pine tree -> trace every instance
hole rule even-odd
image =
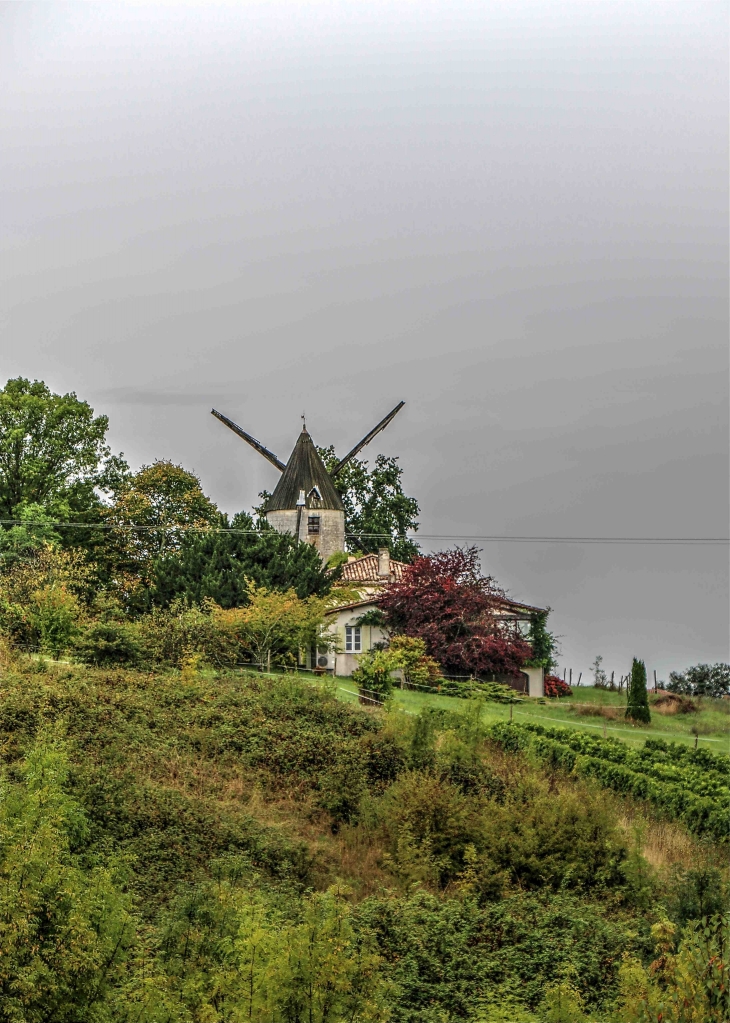
[[[627,693],[626,717],[635,721],[649,724],[651,719],[648,702],[646,669],[644,662],[634,658]]]

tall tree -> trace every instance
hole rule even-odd
[[[496,613],[499,601],[505,594],[491,577],[486,577],[481,573],[478,548],[463,549],[458,548],[418,558],[406,570],[401,581],[392,584],[380,599],[379,604],[390,630],[424,640],[428,654],[439,662],[447,673],[458,675],[470,674],[515,676],[534,653],[514,624],[502,620]]]
[[[63,395],[53,393],[44,382],[18,378],[8,380],[0,392],[0,518],[9,519],[18,518],[23,510],[32,505],[39,506],[55,518],[66,521],[84,514],[88,509],[99,505],[98,489],[109,489],[124,472],[126,465],[121,457],[112,457],[105,440],[109,421],[105,415],[95,416],[89,403],[79,400],[74,392]]]
[[[627,695],[626,717],[632,720],[648,724],[651,720],[648,702],[646,669],[644,662],[634,658],[633,662]]]
[[[104,514],[104,525],[109,528],[94,552],[109,581],[125,578],[127,589],[139,583],[149,584],[155,561],[179,552],[188,530],[207,529],[220,524],[220,514],[215,505],[203,492],[199,478],[194,473],[167,460],[160,460],[144,467],[124,481],[114,503]]]
[[[334,483],[342,498],[345,508],[347,543],[350,550],[370,553],[387,546],[393,558],[407,562],[413,561],[419,554],[419,546],[405,534],[418,529],[419,506],[417,500],[404,494],[401,481],[403,472],[397,458],[378,455],[371,470],[367,460],[352,459],[336,477]],[[332,446],[318,450],[328,471],[332,470],[339,461]]]

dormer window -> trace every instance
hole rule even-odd
[[[308,535],[318,535],[320,532],[320,515],[309,515],[308,518]]]
[[[308,495],[308,501],[316,501],[318,502],[322,500],[321,494],[318,488],[315,485],[310,491]]]

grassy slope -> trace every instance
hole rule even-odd
[[[484,797],[457,790],[402,762],[391,777],[387,772],[399,743],[407,758],[415,717],[358,708],[348,680],[337,680],[330,696],[317,686],[234,673],[185,679],[177,672],[156,674],[55,665],[44,673],[27,669],[0,677],[0,756],[11,776],[23,749],[40,730],[62,730],[71,753],[73,789],[91,818],[91,854],[118,854],[135,864],[131,884],[144,916],[155,922],[176,892],[207,875],[211,860],[237,853],[250,859],[267,882],[293,892],[323,888],[337,879],[347,880],[361,904],[379,930],[382,949],[404,990],[397,1020],[412,1023],[463,1017],[456,1008],[485,977],[514,978],[514,992],[534,1004],[563,965],[577,971],[595,997],[609,994],[619,954],[649,927],[641,904],[626,903],[620,887],[599,891],[555,891],[551,883],[507,882],[506,899],[487,902],[479,911],[459,899],[452,883],[447,896],[418,882],[418,859],[398,859],[398,850],[376,827],[344,825],[335,834],[321,796],[349,797],[349,785],[366,774],[370,809],[380,799],[380,813],[395,828],[408,812],[413,828],[428,810],[431,791],[445,820],[442,855],[446,860],[464,839],[459,830],[465,819],[473,827],[504,811]],[[602,792],[595,805],[610,815],[620,806],[626,835],[643,832],[643,848],[653,843],[650,860],[661,869],[675,861],[694,866],[713,852],[676,827],[651,820],[640,805]],[[590,788],[570,779],[546,778],[525,764],[489,750],[488,777],[505,786],[522,783],[546,811],[563,793],[568,801],[590,797]],[[414,713],[422,704],[466,711],[467,701],[398,692],[395,703]],[[532,834],[520,802],[520,827],[502,848],[499,828],[490,840],[509,862],[513,845]],[[536,829],[534,855],[537,866],[545,862],[545,845]],[[508,715],[508,707],[488,706],[494,719]],[[556,863],[571,851],[552,852]],[[553,833],[560,840],[564,830],[559,821]],[[421,804],[408,803],[420,791]]]
[[[694,714],[667,716],[654,712],[650,726],[633,725],[620,720],[605,720],[606,734],[624,741],[631,745],[641,745],[646,738],[657,737],[693,745],[696,737],[691,730],[695,726],[699,733],[698,744],[712,750],[726,752],[730,747],[730,700],[726,706],[720,701],[704,701],[701,710]],[[587,704],[620,708],[625,706],[625,695],[584,687],[574,690],[573,696],[541,703],[536,700],[526,700],[513,708],[514,720],[531,721],[547,725],[559,725],[573,727],[595,735],[603,734],[605,718],[580,716],[574,708]],[[465,701],[456,698],[417,692],[396,690],[393,695],[394,702],[408,712],[418,713],[424,706],[439,707],[460,712],[465,708]],[[488,723],[510,719],[509,706],[489,702],[484,709],[484,720]],[[337,679],[338,696],[347,701],[356,702],[351,679]]]

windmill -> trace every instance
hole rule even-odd
[[[345,466],[391,422],[406,402],[401,401],[328,473],[305,425],[286,464],[256,439],[223,414],[212,408],[212,414],[256,450],[282,473],[281,477],[264,509],[267,520],[277,531],[290,533],[315,546],[324,562],[334,553],[345,550],[345,522],[344,507],[334,482]]]

